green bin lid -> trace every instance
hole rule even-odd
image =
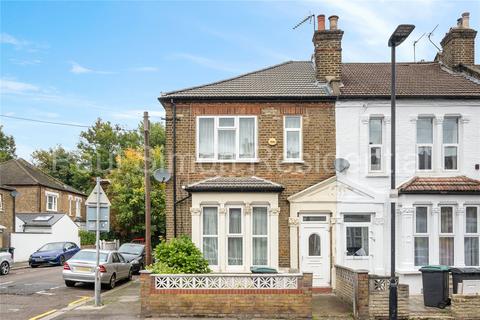
[[[265,267],[251,267],[250,269],[252,273],[277,273],[277,270],[273,268]]]
[[[419,271],[426,272],[448,272],[450,271],[450,267],[445,265],[428,265],[419,269]]]

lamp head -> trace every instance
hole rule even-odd
[[[411,33],[414,30],[415,26],[410,24],[402,24],[397,26],[397,27],[390,37],[388,44],[389,47],[395,47],[401,44]]]

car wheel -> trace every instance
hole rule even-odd
[[[65,285],[68,287],[73,287],[75,286],[75,282],[73,281],[65,280]]]
[[[115,274],[112,274],[112,275],[107,286],[108,289],[112,289],[115,288],[116,282],[116,278]]]
[[[62,254],[59,258],[59,265],[62,266],[63,266],[65,262],[65,258]]]
[[[128,281],[131,281],[133,276],[133,273],[131,268],[129,271],[128,277]]]
[[[10,266],[8,262],[6,261],[5,261],[0,264],[0,274],[2,275],[6,275],[8,274],[10,270]]]
[[[37,268],[38,266],[39,265],[35,265],[31,264],[30,267],[33,268]]]

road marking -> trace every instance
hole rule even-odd
[[[73,306],[89,299],[91,298],[88,296],[84,296],[82,297],[81,298],[74,301],[68,304],[68,306]]]
[[[37,320],[49,315],[57,311],[57,309],[53,309],[51,310],[46,312],[31,318],[28,320]]]
[[[54,293],[50,293],[45,291],[46,290],[42,290],[37,292],[36,293],[36,294],[47,295],[52,296],[50,295],[54,295]]]
[[[6,282],[0,283],[0,286],[6,285],[11,283],[14,281],[10,281]]]

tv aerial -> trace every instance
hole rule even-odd
[[[301,21],[291,29],[295,30],[296,29],[308,21],[311,24],[313,20],[313,26],[314,32],[316,27],[315,24],[315,16],[314,14],[310,14]]]
[[[414,62],[416,62],[416,46],[419,41],[425,36],[425,33],[423,33],[418,39],[413,42],[413,50],[414,58]]]
[[[438,26],[438,23],[433,30],[429,33],[428,32],[427,37],[430,42],[438,51],[439,52],[442,50],[431,40],[431,36],[432,36],[434,31],[435,31]]]

